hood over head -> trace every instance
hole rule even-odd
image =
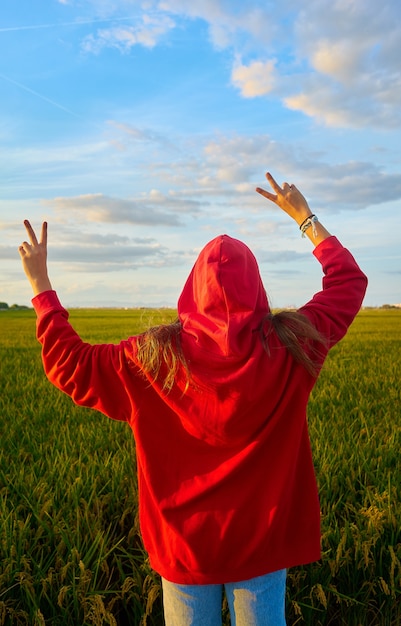
[[[201,251],[185,284],[178,302],[178,313],[182,326],[184,343],[189,342],[192,346],[218,356],[239,359],[246,357],[253,344],[255,331],[259,330],[261,321],[270,312],[265,290],[261,279],[257,262],[252,252],[244,243],[227,235],[220,235],[208,243]]]
[[[185,284],[178,302],[178,314],[182,326],[180,336],[181,347],[191,375],[189,386],[183,367],[176,375],[175,384],[170,392],[159,391],[164,401],[175,413],[185,430],[198,439],[216,446],[242,446],[247,444],[263,426],[269,413],[269,398],[281,393],[286,377],[274,369],[274,360],[283,352],[275,350],[268,356],[261,340],[260,331],[262,322],[269,313],[269,306],[256,259],[248,247],[240,241],[225,235],[220,235],[208,243],[201,251]]]

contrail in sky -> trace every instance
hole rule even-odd
[[[87,25],[99,23],[108,23],[118,21],[126,21],[140,17],[137,15],[135,16],[117,17],[105,19],[78,20],[73,22],[62,22],[50,24],[29,25],[25,26],[20,26],[6,27],[0,28],[0,32],[31,30],[53,28],[60,26],[74,26]]]
[[[8,77],[1,73],[0,74],[0,78],[5,80],[45,101],[50,104],[77,118],[82,119],[79,115],[67,108],[53,100],[39,93],[23,84]]]

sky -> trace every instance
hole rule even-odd
[[[0,302],[30,306],[31,290],[21,268],[18,247],[26,237],[22,222],[27,217],[38,231],[43,220],[49,221],[48,257],[50,278],[65,307],[175,307],[184,282],[201,248],[212,238],[224,232],[245,242],[256,256],[272,307],[302,306],[321,288],[321,268],[312,254],[312,242],[302,237],[296,224],[276,206],[255,192],[257,186],[267,187],[266,170],[278,180],[296,184],[321,222],[349,248],[370,280],[365,306],[401,303],[401,8],[399,0],[371,2],[364,0],[282,0],[274,2],[263,0],[62,0],[3,0],[0,5]]]

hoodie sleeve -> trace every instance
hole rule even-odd
[[[131,404],[124,381],[129,374],[127,361],[125,357],[124,342],[118,345],[108,344],[92,345],[83,341],[68,322],[68,313],[63,307],[54,291],[46,291],[33,298],[32,303],[37,315],[37,337],[42,346],[42,360],[46,376],[52,384],[71,397],[75,404],[95,409],[116,420],[128,420],[132,412]]]
[[[298,311],[309,318],[312,323],[327,339],[330,347],[339,341],[346,333],[353,320],[361,307],[367,286],[367,278],[361,270],[350,252],[340,243],[336,237],[332,236],[322,242],[314,249],[313,253],[322,266],[324,275],[322,289],[305,305]]]

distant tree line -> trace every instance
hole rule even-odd
[[[0,311],[8,310],[13,309],[13,310],[18,309],[27,309],[30,307],[23,305],[13,304],[10,306],[5,302],[0,302]]]
[[[31,308],[24,305],[13,304],[10,306],[5,302],[0,302],[0,311],[11,310],[25,310]],[[401,309],[401,304],[384,304],[378,307],[370,306],[366,306],[362,308],[366,309]],[[145,309],[149,307],[137,307],[141,309]]]

